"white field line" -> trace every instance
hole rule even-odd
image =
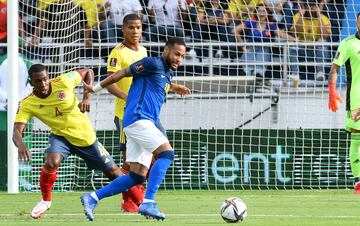
[[[252,217],[260,218],[269,217],[274,217],[295,218],[325,218],[340,219],[353,218],[355,219],[359,218],[360,220],[360,215],[332,215],[326,216],[328,215],[302,215],[288,214],[290,215],[284,214],[248,214],[247,218]],[[181,214],[166,214],[166,216],[173,217],[217,217],[221,215],[217,214],[206,213],[194,214],[183,214],[179,213]],[[98,213],[94,215],[97,216],[110,216],[123,217],[136,216],[139,214],[123,213]],[[50,216],[84,216],[84,214],[82,213],[58,213],[60,214],[52,213],[48,213],[45,215]],[[0,217],[19,217],[19,213],[5,213],[1,214],[0,212]]]

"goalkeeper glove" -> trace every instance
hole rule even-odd
[[[341,103],[345,102],[344,101],[338,94],[336,91],[336,84],[333,82],[329,82],[328,86],[329,96],[328,106],[331,111],[335,112],[339,109],[337,101],[339,101]]]

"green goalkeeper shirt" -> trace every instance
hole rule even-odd
[[[341,42],[338,48],[337,52],[333,61],[333,63],[341,67],[345,64],[347,80],[346,105],[346,110],[352,110],[360,108],[360,91],[359,93],[360,87],[360,36],[357,32],[356,34],[348,37]]]

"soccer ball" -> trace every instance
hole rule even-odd
[[[245,203],[239,198],[235,197],[231,197],[231,198],[226,199],[221,206],[221,210],[220,212],[221,216],[225,222],[230,223],[239,223],[243,221],[247,215],[247,207]]]

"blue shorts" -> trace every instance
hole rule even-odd
[[[115,116],[114,120],[115,126],[116,124],[117,131],[119,134],[119,138],[120,150],[122,151],[126,151],[126,137],[124,131],[123,132],[122,120]],[[167,138],[166,130],[165,129],[162,125],[160,121],[160,119],[159,118],[156,124],[156,127],[161,131],[166,138]]]
[[[73,145],[64,138],[64,137],[51,134],[48,142],[48,146],[45,152],[48,153],[58,153],[62,156],[63,160],[67,158],[70,154],[74,154],[82,158],[86,163],[89,169],[95,169],[100,170],[104,172],[111,168],[115,164],[112,157],[101,144],[101,143],[96,140],[92,145],[85,147],[81,147]]]

